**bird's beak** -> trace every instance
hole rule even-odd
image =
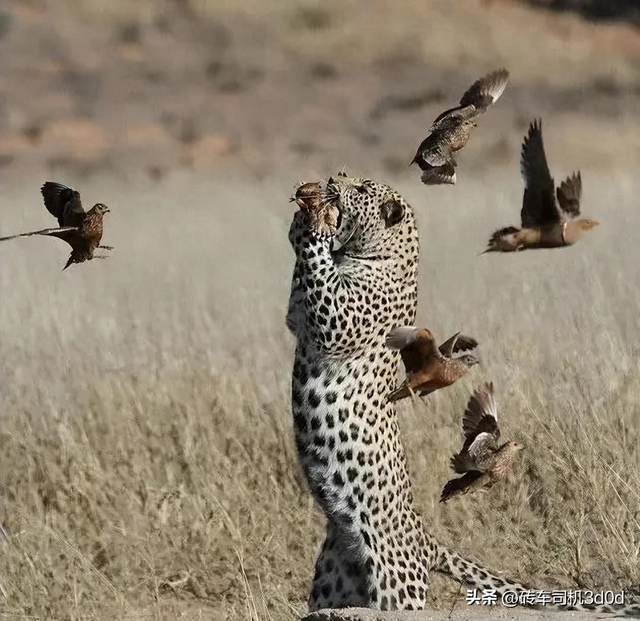
[[[471,365],[480,365],[481,363],[481,359],[477,356],[472,356]]]

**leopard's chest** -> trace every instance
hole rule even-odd
[[[327,358],[296,358],[292,386],[292,406],[296,439],[300,461],[312,492],[327,511],[349,513],[366,504],[389,508],[407,500],[393,492],[401,481],[408,486],[404,469],[394,456],[402,455],[395,409],[385,399],[395,380],[399,359],[398,353],[380,347],[367,355],[341,363]]]

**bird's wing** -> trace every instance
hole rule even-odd
[[[463,451],[465,454],[465,448],[469,459],[475,465],[475,469],[484,471],[490,468],[494,462],[492,455],[496,448],[496,440],[499,435],[499,430],[495,427],[487,431],[483,431],[477,434],[471,442],[465,444]],[[487,426],[492,425],[489,422]]]
[[[80,194],[71,188],[55,182],[48,181],[44,183],[41,189],[45,206],[52,215],[57,218],[61,227],[68,226],[79,226],[84,218],[85,212],[81,202]]]
[[[461,332],[459,331],[446,341],[440,345],[439,350],[442,355],[447,357],[451,357],[453,353],[458,339]]]
[[[438,167],[452,164],[455,168],[455,163],[453,157],[450,143],[448,141],[443,143],[441,142],[432,148],[422,152],[421,157],[426,163],[433,167]]]
[[[445,502],[455,495],[465,492],[472,484],[477,482],[481,477],[486,476],[484,473],[477,471],[469,471],[464,476],[449,480],[442,489],[440,502]]]
[[[439,126],[441,121],[451,115],[456,113],[460,108],[460,106],[456,106],[456,107],[448,109],[444,111],[436,117],[432,124],[431,131],[435,130]]]
[[[460,333],[453,349],[452,353],[455,353],[463,351],[467,351],[478,347],[478,342],[474,338]]]
[[[558,202],[563,212],[570,218],[577,218],[580,214],[580,206],[582,190],[581,176],[579,170],[578,173],[574,173],[559,185],[556,191]]]
[[[542,136],[541,121],[535,119],[530,125],[528,133],[523,142],[521,156],[521,170],[525,183],[525,188],[521,213],[521,221],[524,228],[554,224],[561,221],[561,216],[555,201],[554,182],[550,174],[545,154]]]
[[[478,114],[478,109],[473,105],[463,104],[447,110],[440,114],[434,121],[431,128],[431,132],[454,127],[463,120],[475,118]]]
[[[69,243],[69,239],[73,236],[72,234],[78,230],[77,227],[60,227],[58,228],[52,228],[26,233],[0,238],[0,241],[5,241],[17,238],[37,235],[57,237]]]
[[[392,349],[400,350],[402,359],[407,373],[412,373],[423,367],[425,362],[431,358],[440,356],[435,340],[431,332],[427,329],[421,329],[411,326],[407,326],[394,329],[388,336],[386,340],[386,345]]]
[[[473,106],[480,112],[484,112],[490,106],[497,101],[504,91],[507,85],[509,77],[507,69],[501,68],[486,75],[475,82],[464,94],[460,101],[460,106]]]
[[[465,439],[461,454],[467,454],[474,461],[490,448],[494,448],[500,434],[497,417],[497,406],[493,390],[493,383],[488,383],[475,391],[469,400],[463,418],[463,430]]]
[[[386,338],[386,343],[387,347],[397,350],[401,350],[417,342],[418,338],[418,333],[420,329],[414,326],[404,326],[393,329]]]
[[[432,167],[444,165],[453,161],[451,146],[448,140],[443,140],[441,136],[432,133],[423,140],[418,149],[412,163],[416,163],[424,170],[424,163]]]
[[[462,452],[454,454],[450,460],[451,469],[455,472],[461,474],[467,472],[480,470],[475,462],[467,453]]]
[[[442,344],[439,348],[440,353],[446,357],[450,357],[455,353],[462,351],[466,351],[471,349],[475,349],[478,345],[477,341],[471,337],[464,335],[459,331]]]

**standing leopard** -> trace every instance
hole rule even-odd
[[[308,609],[361,606],[385,610],[425,608],[431,570],[442,572],[472,587],[502,592],[526,589],[522,584],[497,576],[440,545],[425,529],[413,506],[413,496],[395,406],[386,398],[396,379],[400,353],[385,347],[385,338],[394,327],[413,324],[417,307],[418,232],[412,208],[399,194],[386,185],[366,179],[353,179],[340,175],[319,186],[324,205],[339,212],[330,218],[335,225],[329,234],[317,232],[304,209],[296,212],[288,235],[296,256],[287,320],[288,327],[298,339],[292,378],[292,412],[299,459],[310,489],[326,517],[328,529],[316,563]]]

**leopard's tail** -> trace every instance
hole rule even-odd
[[[469,587],[479,589],[495,589],[499,599],[505,591],[520,591],[531,590],[530,586],[494,574],[472,561],[468,560],[439,544],[436,544],[438,550],[436,560],[431,569],[440,572]]]
[[[499,605],[509,601],[509,607],[513,607],[514,598],[518,601],[517,605],[553,611],[589,611],[602,614],[610,614],[630,618],[640,618],[640,603],[589,604],[582,602],[574,602],[566,604],[554,604],[551,600],[541,603],[538,595],[545,592],[502,576],[497,575],[472,561],[465,559],[456,553],[434,542],[437,549],[435,561],[431,569],[444,574],[465,585],[469,588],[477,590],[477,596],[481,598],[489,592],[494,602]]]

